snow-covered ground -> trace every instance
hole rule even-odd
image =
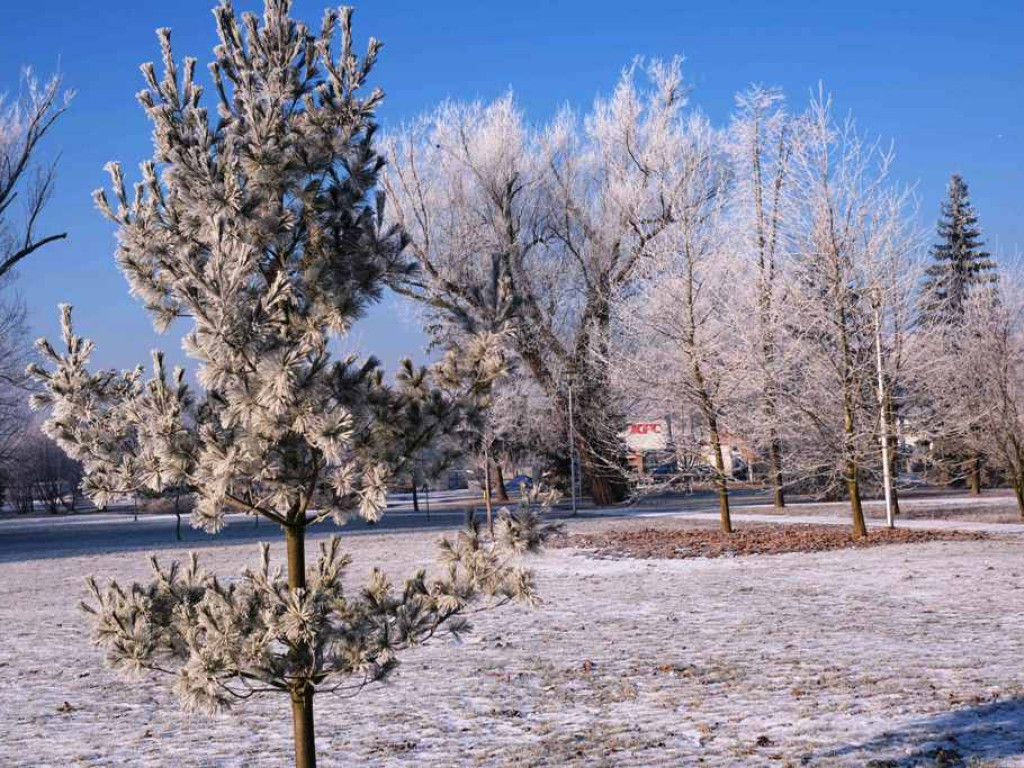
[[[757,765],[935,765],[939,747],[977,765],[1024,765],[1024,537],[1009,535],[992,540],[879,547],[867,550],[709,560],[653,561],[596,560],[571,550],[551,551],[534,562],[545,603],[539,610],[511,609],[478,617],[476,633],[462,646],[446,642],[409,653],[392,681],[351,701],[322,697],[316,705],[318,745],[321,765],[447,766],[452,765],[736,766]],[[289,704],[279,697],[244,703],[230,716],[184,716],[164,684],[126,685],[101,665],[101,653],[87,642],[86,620],[76,609],[84,573],[124,580],[148,576],[143,555],[128,553],[0,563],[0,765],[279,766],[290,762]],[[344,541],[354,551],[353,578],[382,563],[395,578],[432,559],[436,531],[361,535]],[[228,575],[256,557],[252,544],[204,548],[203,562]],[[601,520],[573,524],[576,530],[651,524],[650,520]]]

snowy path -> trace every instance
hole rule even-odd
[[[864,550],[707,560],[651,561],[594,560],[571,550],[552,551],[535,562],[544,605],[537,610],[512,609],[480,617],[469,643],[426,647],[407,655],[393,682],[352,701],[324,697],[317,702],[318,745],[323,766],[800,766],[896,765],[934,765],[938,749],[992,766],[1024,766],[1024,637],[1019,628],[1024,605],[1024,543],[1015,535],[983,541],[887,546]],[[281,766],[289,763],[290,735],[287,704],[275,698],[246,703],[230,717],[184,716],[163,686],[127,686],[100,665],[100,654],[86,643],[85,619],[75,610],[84,573],[128,579],[147,575],[143,555],[132,552],[0,564],[0,766]],[[435,532],[393,532],[345,539],[354,556],[352,575],[360,579],[373,564],[382,564],[396,577],[433,558]],[[252,544],[204,548],[203,562],[231,574],[256,556]],[[613,519],[571,523],[575,531],[625,524]]]

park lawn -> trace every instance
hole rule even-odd
[[[553,549],[533,561],[543,605],[535,609],[516,607],[476,617],[475,630],[461,645],[448,641],[411,651],[389,684],[368,689],[356,699],[317,698],[316,721],[320,765],[446,766],[451,765],[710,765],[917,765],[949,764],[1018,765],[1024,762],[1024,641],[1019,618],[1024,610],[1024,540],[999,535],[981,540],[935,541],[808,553],[681,559],[603,558],[578,548]],[[77,610],[85,574],[125,581],[149,576],[143,554],[131,553],[0,563],[0,685],[0,765],[90,765],[279,766],[291,760],[291,726],[286,699],[265,697],[220,716],[183,714],[165,683],[127,684],[102,665],[102,652],[89,644],[87,619]],[[358,535],[343,541],[355,557],[350,576],[358,580],[376,564],[397,579],[431,562],[438,531]],[[257,557],[254,545],[203,548],[201,560],[222,575],[234,574]],[[570,534],[600,535],[625,523],[609,520],[572,522]]]

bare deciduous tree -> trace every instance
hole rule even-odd
[[[6,274],[22,260],[44,246],[66,237],[67,233],[40,234],[39,230],[40,218],[53,193],[56,176],[56,162],[41,165],[38,161],[38,146],[68,107],[72,94],[62,91],[61,77],[55,76],[41,84],[31,71],[26,69],[18,96],[8,102],[0,97],[0,277]],[[23,210],[23,218],[15,221],[16,201]]]
[[[780,508],[785,507],[785,478],[779,407],[780,391],[789,372],[786,367],[783,324],[785,315],[784,271],[786,267],[786,219],[794,125],[792,119],[784,110],[780,92],[754,87],[736,97],[738,110],[730,127],[728,148],[731,158],[735,182],[731,218],[735,258],[747,267],[738,273],[749,276],[736,281],[725,305],[735,324],[742,374],[748,386],[751,409],[745,414],[747,433],[754,444],[766,449],[774,504]]]
[[[984,455],[994,470],[1003,473],[1014,490],[1021,513],[1024,518],[1024,292],[1014,269],[1007,269],[1000,276],[1000,280],[977,286],[960,302],[957,326],[943,330],[927,325],[934,332],[928,352],[941,374],[928,380],[929,412],[940,414],[941,418],[931,431],[938,439],[957,446],[974,457]]]
[[[645,271],[645,277],[616,303],[614,316],[619,346],[612,355],[619,373],[617,380],[630,402],[659,404],[661,413],[683,408],[696,410],[703,420],[714,468],[722,530],[729,534],[732,529],[722,438],[730,390],[735,387],[735,338],[725,309],[736,273],[731,273],[725,212],[731,190],[730,168],[721,156],[718,139],[706,119],[694,118],[680,129],[673,166],[677,180],[672,226],[659,238]]]
[[[658,242],[675,223],[682,185],[676,161],[685,97],[679,61],[629,66],[611,97],[599,99],[584,120],[567,110],[542,130],[529,129],[510,95],[489,105],[448,103],[391,139],[386,184],[420,270],[400,288],[442,317],[470,315],[480,310],[476,297],[497,257],[515,298],[514,351],[553,404],[563,435],[568,433],[569,388],[573,390],[575,432],[588,488],[596,503],[611,503],[624,493],[619,432],[624,418],[610,392],[607,362],[613,297],[637,279]],[[641,75],[646,75],[650,88],[640,86]]]
[[[842,486],[850,501],[855,536],[867,533],[861,499],[864,474],[880,457],[877,348],[882,308],[895,294],[888,288],[902,285],[885,281],[884,261],[908,247],[904,240],[906,194],[892,187],[888,174],[892,154],[863,139],[851,118],[837,122],[832,115],[831,98],[823,94],[814,99],[794,138],[792,162],[791,229],[788,235],[794,263],[786,285],[790,298],[784,323],[795,347],[793,362],[801,377],[782,392],[795,462],[803,473],[836,490]]]
[[[33,511],[38,501],[46,511],[54,514],[62,511],[75,512],[81,497],[79,487],[82,477],[82,468],[80,463],[70,458],[48,437],[39,432],[37,428],[26,425],[8,451],[4,465],[4,479],[9,501],[22,513]],[[19,397],[24,403],[24,392]]]

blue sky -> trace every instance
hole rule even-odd
[[[386,43],[375,79],[388,95],[380,116],[385,127],[411,118],[447,97],[491,99],[512,87],[531,119],[542,122],[566,101],[585,108],[597,93],[611,89],[621,68],[635,56],[685,55],[693,102],[720,124],[728,118],[735,92],[754,82],[782,87],[796,109],[821,79],[834,94],[839,109],[853,111],[862,128],[896,143],[898,177],[916,185],[923,223],[932,227],[949,173],[959,172],[968,180],[991,250],[1011,256],[1024,243],[1024,5],[1018,0],[950,1],[864,0],[857,2],[651,1],[634,4],[597,0],[520,0],[514,2],[378,0],[356,6],[356,38],[376,36]],[[142,85],[138,64],[158,57],[154,28],[172,27],[177,56],[194,55],[204,64],[215,41],[210,0],[48,0],[7,4],[0,29],[0,89],[15,89],[20,68],[27,64],[44,74],[59,68],[77,94],[71,110],[43,148],[48,157],[61,152],[59,188],[47,216],[49,227],[70,230],[69,240],[35,254],[21,269],[18,287],[28,303],[35,333],[56,336],[56,304],[74,302],[79,330],[99,343],[95,363],[123,368],[149,359],[149,350],[160,345],[180,361],[177,337],[156,337],[112,262],[113,231],[93,208],[89,193],[106,182],[101,166],[115,158],[133,170],[150,152],[149,125],[133,97]],[[423,340],[410,311],[389,299],[358,324],[350,345],[379,354],[391,368],[402,355],[420,356]],[[325,0],[296,0],[295,14],[318,23]],[[258,0],[235,3],[239,9],[261,9]]]

